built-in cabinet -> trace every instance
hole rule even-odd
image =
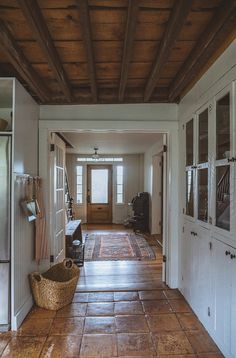
[[[185,143],[185,176],[183,217],[182,240],[181,289],[184,295],[206,328],[219,346],[226,357],[236,357],[236,216],[235,178],[236,162],[235,109],[235,100],[234,85],[231,85],[212,98],[182,124],[183,133],[182,138]]]

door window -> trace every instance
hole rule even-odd
[[[92,169],[91,172],[91,203],[94,204],[108,204],[108,197],[109,181],[108,183],[109,176],[108,169]]]

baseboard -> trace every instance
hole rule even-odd
[[[12,318],[11,329],[14,331],[18,330],[18,329],[27,315],[31,309],[33,305],[33,299],[32,295],[30,295],[22,306],[15,315],[14,314]]]

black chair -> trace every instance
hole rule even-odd
[[[145,192],[141,192],[143,193],[139,193],[132,199],[131,204],[134,213],[133,217],[129,218],[128,221],[132,226],[134,232],[149,232],[149,193]]]

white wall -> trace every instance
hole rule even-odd
[[[116,165],[124,165],[124,204],[116,204],[115,199],[116,198],[115,191],[116,187],[115,186],[116,181],[115,174],[115,169],[113,172],[113,223],[117,224],[122,223],[127,216],[129,211],[128,204],[136,194],[138,192],[143,190],[143,154],[131,154],[127,155],[121,155],[123,158],[123,162],[112,165],[114,169]],[[73,154],[67,154],[66,159],[66,163],[70,187],[71,195],[76,199],[76,165],[83,165],[83,204],[81,205],[74,204],[75,217],[82,220],[85,224],[87,220],[86,213],[86,203],[87,181],[87,164],[81,162],[79,163],[76,161],[77,155]],[[110,153],[109,156],[113,156]]]
[[[150,212],[150,222],[149,222],[151,234],[156,234],[156,221],[159,222],[161,218],[162,217],[158,217],[158,213],[156,209],[156,201],[160,198],[156,197],[156,186],[154,182],[154,175],[156,178],[156,170],[154,174],[154,169],[153,165],[154,157],[159,154],[163,151],[163,139],[157,142],[146,151],[144,155],[144,191],[148,192],[150,195],[150,204],[149,208]]]
[[[25,185],[21,180],[16,181],[16,174],[21,174],[26,173],[33,176],[38,175],[38,129],[39,107],[16,79],[15,84],[15,104],[13,114],[15,118],[13,148],[14,148],[13,181],[13,195],[14,201],[13,216],[12,257],[12,329],[17,329],[28,312],[33,303],[29,285],[28,274],[37,269],[34,259],[34,223],[29,223],[23,214],[20,205],[20,200],[25,199]]]
[[[66,120],[99,121],[99,122],[106,121],[170,121],[170,122],[177,119],[178,106],[175,104],[159,104],[110,104],[88,105],[44,105],[40,106],[40,120]]]

